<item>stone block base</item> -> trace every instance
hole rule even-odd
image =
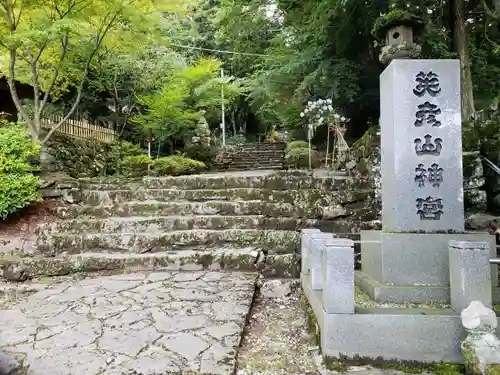
[[[440,362],[455,363],[463,363],[460,349],[460,341],[463,330],[459,314],[449,309],[436,310],[432,309],[359,309],[353,314],[327,314],[324,309],[321,297],[321,292],[313,291],[307,277],[302,277],[301,282],[303,290],[316,316],[320,330],[322,354],[327,358],[378,363],[389,362],[414,361],[424,363]]]
[[[382,302],[404,303],[406,302],[419,303],[429,302],[450,303],[450,287],[446,285],[438,286],[427,286],[409,285],[403,286],[385,285],[380,283],[361,271],[356,271],[355,276],[355,282],[361,290],[370,296],[373,300]],[[492,286],[492,299],[494,304],[500,304],[500,286]]]
[[[377,301],[398,302],[411,302],[415,303],[435,301],[436,302],[449,301],[449,255],[448,244],[449,240],[466,241],[484,241],[489,243],[492,258],[496,257],[496,246],[495,237],[486,233],[455,233],[451,234],[439,233],[391,233],[380,231],[361,231],[361,255],[362,271],[357,274],[356,279],[360,288],[372,298]],[[491,272],[492,287],[498,287],[498,270],[496,264],[484,272]]]

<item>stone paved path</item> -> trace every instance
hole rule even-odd
[[[4,366],[21,367],[25,370],[16,373],[34,375],[108,375],[136,374],[149,375],[186,373],[228,375],[234,371],[236,354],[254,292],[255,274],[195,271],[185,272],[148,272],[114,276],[102,276],[74,281],[67,281],[51,285],[0,311],[0,349],[5,353],[0,360]]]

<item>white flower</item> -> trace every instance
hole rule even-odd
[[[328,108],[330,111],[333,111],[333,109],[332,105],[329,105]]]
[[[317,118],[321,118],[321,114],[318,113],[316,116]]]
[[[304,111],[304,113],[308,113],[309,111],[309,110],[307,107]]]
[[[302,111],[300,114],[300,117],[304,117],[305,115],[304,111],[303,113]]]
[[[332,104],[332,100],[329,98],[328,97],[327,102],[328,104]]]
[[[312,102],[310,101],[309,100],[307,104],[310,106],[312,105]]]
[[[343,115],[341,118],[342,123],[343,122],[347,121],[346,120],[346,119]]]
[[[340,119],[340,117],[336,112],[334,115],[335,120],[336,119]]]
[[[325,111],[329,110],[328,109],[328,106],[323,106],[322,110]]]
[[[318,121],[320,125],[324,120],[325,119],[321,117]]]
[[[323,100],[321,99],[319,99],[318,102],[319,104],[323,104]]]

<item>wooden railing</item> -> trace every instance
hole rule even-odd
[[[73,119],[67,119],[55,132],[72,138],[98,141],[104,143],[112,143],[117,141],[118,137],[115,131],[111,129],[91,123],[84,119],[77,120]],[[41,120],[41,126],[45,129],[50,130],[62,120],[62,117],[52,116]]]

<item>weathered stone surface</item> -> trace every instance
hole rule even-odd
[[[138,273],[115,276],[105,276],[51,285],[0,312],[0,347],[6,358],[0,359],[0,363],[10,363],[9,368],[20,367],[17,358],[23,358],[22,366],[25,373],[41,375],[65,374],[108,375],[135,374],[148,375],[174,373],[232,374],[235,366],[235,357],[254,291],[255,274],[227,273],[210,271]]]
[[[41,276],[60,276],[83,272],[126,270],[156,270],[160,269],[177,270],[194,270],[209,269],[216,270],[225,269],[249,271],[253,271],[258,269],[261,258],[265,258],[261,249],[253,247],[242,248],[219,247],[209,250],[194,248],[176,253],[161,252],[157,253],[134,254],[112,253],[85,253],[74,255],[51,257],[22,257],[7,255],[0,257],[0,266],[3,278],[9,281],[22,281]],[[298,266],[293,262],[273,262],[263,265],[270,273],[272,269],[275,273],[281,275],[285,273],[295,274],[294,269]]]
[[[310,207],[299,206],[288,203],[274,203],[262,201],[233,201],[187,202],[185,201],[173,202],[147,201],[131,201],[113,205],[87,206],[75,206],[61,207],[58,211],[59,217],[70,219],[89,216],[100,218],[117,217],[146,216],[155,215],[159,216],[180,215],[257,215],[261,214],[271,217],[289,216],[287,217],[309,217],[313,218],[320,217],[320,210],[315,207]]]
[[[260,188],[280,190],[294,189],[313,188],[336,190],[342,187],[347,180],[345,173],[339,172],[330,173],[326,175],[322,172],[302,170],[281,171],[259,170],[240,172],[230,172],[173,177],[166,177],[137,179],[132,182],[125,182],[119,178],[113,177],[109,178],[79,179],[79,187],[90,190],[118,190],[123,189],[132,190],[140,188],[159,189],[175,189],[181,186],[185,189],[209,189]]]
[[[90,233],[82,235],[70,234],[55,234],[46,236],[40,235],[37,242],[38,251],[45,255],[51,255],[64,253],[75,254],[95,250],[104,250],[114,252],[120,252],[141,253],[163,251],[173,251],[188,246],[233,244],[246,246],[255,245],[268,248],[275,253],[292,253],[298,250],[299,233],[294,231],[274,230],[230,229],[226,230],[191,230],[149,234],[145,233],[126,233],[110,234]]]
[[[112,217],[108,219],[76,219],[53,223],[49,223],[42,225],[37,228],[37,233],[74,233],[91,232],[114,233],[159,233],[171,231],[186,230],[209,229],[213,230],[228,229],[265,229],[288,230],[299,230],[304,227],[305,228],[317,226],[319,221],[315,219],[302,219],[290,217],[269,217],[262,215],[247,215],[235,216],[225,215],[161,216],[157,215],[150,217]]]
[[[360,195],[348,190],[340,192],[335,192],[305,187],[301,189],[279,190],[260,188],[250,188],[246,187],[238,188],[226,188],[222,187],[217,189],[150,189],[128,190],[85,190],[81,192],[80,199],[88,205],[109,205],[129,201],[149,201],[153,200],[162,202],[181,201],[205,202],[214,201],[252,201],[259,200],[274,203],[285,203],[321,206],[337,204],[354,200]]]
[[[468,216],[465,222],[466,229],[471,230],[486,231],[491,230],[495,230],[500,227],[500,217],[482,213],[476,213]]]
[[[498,323],[496,315],[492,310],[486,307],[480,301],[472,301],[468,307],[464,309],[461,313],[462,324],[469,334],[461,343],[461,348],[467,374],[474,375],[490,375],[497,374],[500,370],[500,341],[495,333]]]

